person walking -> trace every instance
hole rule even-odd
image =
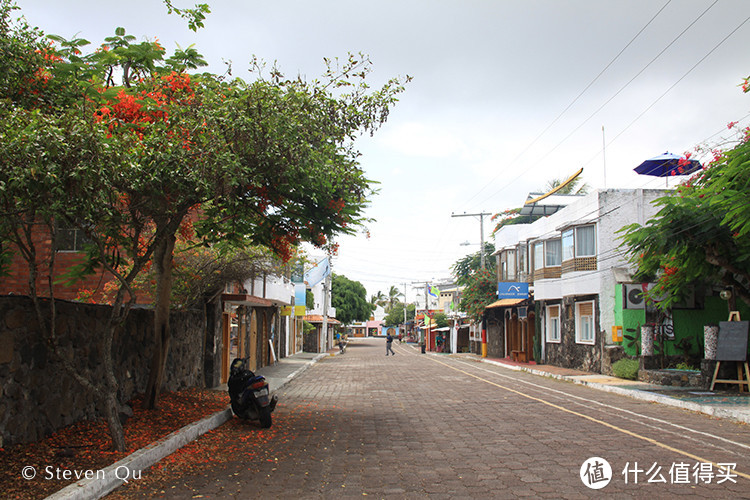
[[[390,352],[390,354],[395,355],[395,353],[392,349],[393,337],[390,333],[388,333],[386,339],[386,357]]]

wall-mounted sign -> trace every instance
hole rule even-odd
[[[510,298],[521,299],[525,299],[529,297],[529,284],[524,282],[500,282],[498,285],[498,299],[506,299]]]

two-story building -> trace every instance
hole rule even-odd
[[[623,226],[633,223],[643,224],[657,212],[654,200],[667,194],[664,190],[622,189],[597,190],[585,196],[552,196],[523,208],[529,214],[536,213],[543,216],[532,223],[502,227],[494,236],[497,249],[499,292],[505,290],[511,293],[488,308],[488,354],[492,356],[511,357],[519,361],[534,360],[560,366],[600,372],[605,348],[614,343],[610,333],[617,324],[615,316],[623,283],[630,283],[632,270],[626,259],[617,233]]]

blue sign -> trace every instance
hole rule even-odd
[[[500,282],[498,285],[498,299],[525,299],[529,297],[529,284],[524,282]]]

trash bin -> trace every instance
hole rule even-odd
[[[421,345],[421,352],[422,354],[426,353],[426,346],[423,342]]]

